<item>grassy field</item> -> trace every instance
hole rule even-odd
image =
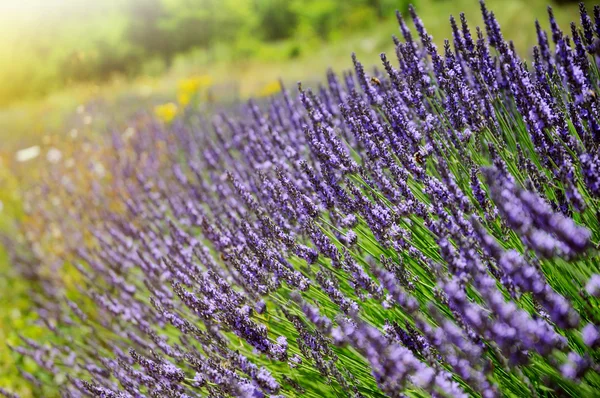
[[[339,71],[351,67],[350,53],[354,51],[365,65],[377,64],[381,52],[393,53],[393,45],[390,36],[398,31],[395,20],[390,18],[364,31],[335,35],[328,43],[284,41],[278,43],[264,44],[253,50],[253,56],[244,61],[235,60],[233,52],[239,49],[223,47],[215,48],[210,62],[205,54],[198,52],[179,57],[165,74],[159,77],[143,76],[133,81],[115,80],[105,85],[81,85],[59,90],[42,99],[16,102],[0,110],[0,232],[7,234],[17,234],[16,224],[23,215],[20,198],[24,190],[33,187],[38,169],[43,167],[48,149],[65,145],[71,135],[99,135],[111,129],[126,130],[128,117],[139,111],[151,111],[155,105],[177,100],[178,82],[192,76],[211,76],[211,86],[206,88],[202,98],[207,103],[243,100],[252,96],[268,94],[274,82],[281,78],[289,85],[301,79],[308,87],[323,79],[327,66]],[[33,325],[36,317],[31,308],[31,286],[19,277],[16,270],[8,263],[7,250],[0,245],[0,384],[19,392],[26,398],[34,393],[19,380],[17,366],[29,371],[36,371],[30,363],[17,363],[5,344],[16,344],[19,334],[39,338],[41,329]],[[538,17],[546,27],[546,0],[487,0],[488,7],[495,11],[507,38],[514,40],[516,48],[526,55],[535,41],[535,29],[531,22]],[[465,12],[472,26],[481,25],[477,0],[436,1],[432,0],[419,0],[416,8],[438,44],[451,35],[447,15]],[[559,25],[566,29],[568,22],[578,19],[577,6],[554,6]],[[15,151],[34,145],[41,146],[41,154],[38,159],[25,163],[15,161]],[[300,48],[298,57],[289,58],[290,48]]]

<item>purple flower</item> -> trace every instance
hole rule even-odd
[[[594,297],[600,297],[600,274],[593,274],[588,281],[585,288],[588,293],[589,294]]]
[[[582,330],[582,334],[583,340],[586,345],[591,348],[595,348],[600,345],[600,331],[596,325],[591,324],[587,324]]]

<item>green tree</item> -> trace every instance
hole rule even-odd
[[[159,57],[164,60],[168,66],[179,50],[173,45],[173,41],[168,32],[162,28],[162,23],[168,16],[161,0],[131,0],[128,7],[128,16],[129,24],[125,33],[125,40],[143,51],[147,56],[154,57]]]
[[[268,41],[284,39],[292,36],[296,29],[298,24],[298,16],[291,4],[290,0],[256,0],[255,5],[258,19],[260,20],[260,26],[262,30],[262,37]]]

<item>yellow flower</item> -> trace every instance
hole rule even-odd
[[[273,95],[280,92],[281,90],[281,86],[279,80],[275,80],[268,83],[262,87],[258,94],[259,97],[265,97]]]
[[[201,89],[202,88],[210,86],[212,83],[212,78],[207,75],[198,75],[200,76],[195,76],[185,79],[179,81],[178,86],[179,91],[193,93]]]
[[[178,101],[181,105],[185,106],[189,104],[194,96],[203,88],[208,87],[212,84],[212,78],[207,75],[198,75],[182,80],[178,82]]]
[[[192,95],[186,92],[181,92],[180,90],[177,95],[178,103],[184,106],[188,105],[191,100]]]
[[[155,115],[164,122],[168,123],[173,120],[176,115],[178,111],[178,107],[174,102],[170,102],[165,104],[155,106],[154,111]]]

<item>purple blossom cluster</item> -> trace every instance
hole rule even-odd
[[[397,14],[402,39],[394,37],[396,61],[382,53],[382,67],[369,72],[353,54],[354,70],[339,77],[331,71],[316,91],[298,85],[297,96],[282,87],[281,95],[208,117],[192,109],[168,126],[142,116],[134,121],[138,134],[126,137],[116,132],[78,159],[79,168],[51,168],[42,187],[29,195],[31,223],[22,225],[31,256],[14,260],[40,279],[39,318],[53,334],[46,342],[24,339],[14,353],[31,358],[48,378],[21,372],[41,392],[56,387],[64,397],[267,397],[296,396],[408,397],[593,396],[600,388],[600,260],[597,247],[600,236],[600,101],[595,94],[599,85],[600,8],[595,7],[593,20],[581,5],[581,24],[566,34],[558,26],[549,8],[550,34],[536,24],[539,43],[533,50],[533,63],[529,66],[503,37],[498,21],[481,1],[484,28],[471,29],[463,14],[450,20],[453,36],[439,51],[413,8],[409,10],[418,35],[413,35],[401,14]],[[42,271],[62,263],[73,275],[70,280],[42,277]],[[101,177],[92,175],[98,162],[108,171]]]

